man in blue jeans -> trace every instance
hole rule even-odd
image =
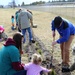
[[[20,30],[21,28],[22,33],[24,36],[23,44],[24,42],[25,44],[26,38],[25,40],[26,31],[28,31],[29,35],[29,43],[33,43],[34,42],[32,32],[31,27],[32,23],[31,22],[32,22],[33,21],[32,14],[26,10],[21,10],[21,11],[18,18],[18,25]],[[30,26],[30,22],[31,24],[31,25]]]

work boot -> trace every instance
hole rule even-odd
[[[62,70],[62,72],[70,72],[70,68],[66,67],[63,67]]]
[[[62,72],[70,72],[70,70],[69,65],[62,65]]]

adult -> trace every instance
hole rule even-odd
[[[17,28],[20,33],[21,31],[18,27],[18,17],[21,10],[20,8],[17,12],[16,10],[15,16],[16,24],[16,30]]]
[[[0,53],[0,75],[25,75],[26,72],[25,71],[23,66],[24,64],[22,66],[21,62],[21,58],[22,46],[22,41],[23,35],[19,33],[15,33],[13,36],[13,38],[8,38],[4,44],[5,45],[1,48]]]
[[[69,52],[70,46],[74,38],[75,32],[75,26],[69,21],[65,19],[60,17],[61,16],[56,16],[52,22],[51,24],[52,26],[52,35],[54,39],[55,35],[55,30],[57,30],[60,36],[60,38],[52,42],[52,46],[54,46],[56,44],[60,44],[61,51],[61,55],[63,67],[65,64],[65,66],[69,66]]]
[[[32,15],[29,11],[25,10],[21,10],[21,11],[18,18],[18,22],[19,26],[18,24],[19,28],[19,30],[20,28],[24,37],[23,43],[25,43],[25,39],[26,29],[28,31],[29,35],[29,43],[32,43],[34,41],[33,38],[31,28],[32,23],[30,26],[30,22],[33,20]]]

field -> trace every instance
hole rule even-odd
[[[32,11],[33,13],[33,23],[36,24],[37,24],[37,28],[33,28],[34,35],[36,35],[45,45],[47,49],[51,51],[52,49],[51,44],[53,40],[51,30],[51,22],[52,20],[56,15],[52,13],[44,12],[36,11]],[[3,25],[5,29],[6,34],[10,37],[14,34],[12,33],[15,33],[15,31],[12,31],[11,28],[11,16],[14,15],[15,15],[16,10],[19,10],[15,8],[16,9],[12,9],[8,8],[10,9],[0,9],[0,25]],[[58,60],[60,63],[61,61],[61,56],[60,52],[61,54],[60,50],[59,45],[56,45],[54,48],[54,58]],[[74,56],[72,54],[72,49],[70,49],[70,64],[74,62],[74,58],[73,60]],[[75,22],[74,18],[67,17],[65,16],[61,16],[69,20],[74,24],[75,24]],[[55,39],[57,39],[59,37],[58,32]],[[75,38],[71,46],[72,48],[72,46],[75,42]],[[0,44],[0,49],[1,47],[3,42],[1,43]]]

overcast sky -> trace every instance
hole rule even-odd
[[[46,1],[44,2],[53,1],[51,0],[15,0],[16,4],[22,4],[23,1],[25,4],[29,4],[36,1]],[[9,1],[10,2],[14,0],[0,0],[0,5],[8,5]]]

